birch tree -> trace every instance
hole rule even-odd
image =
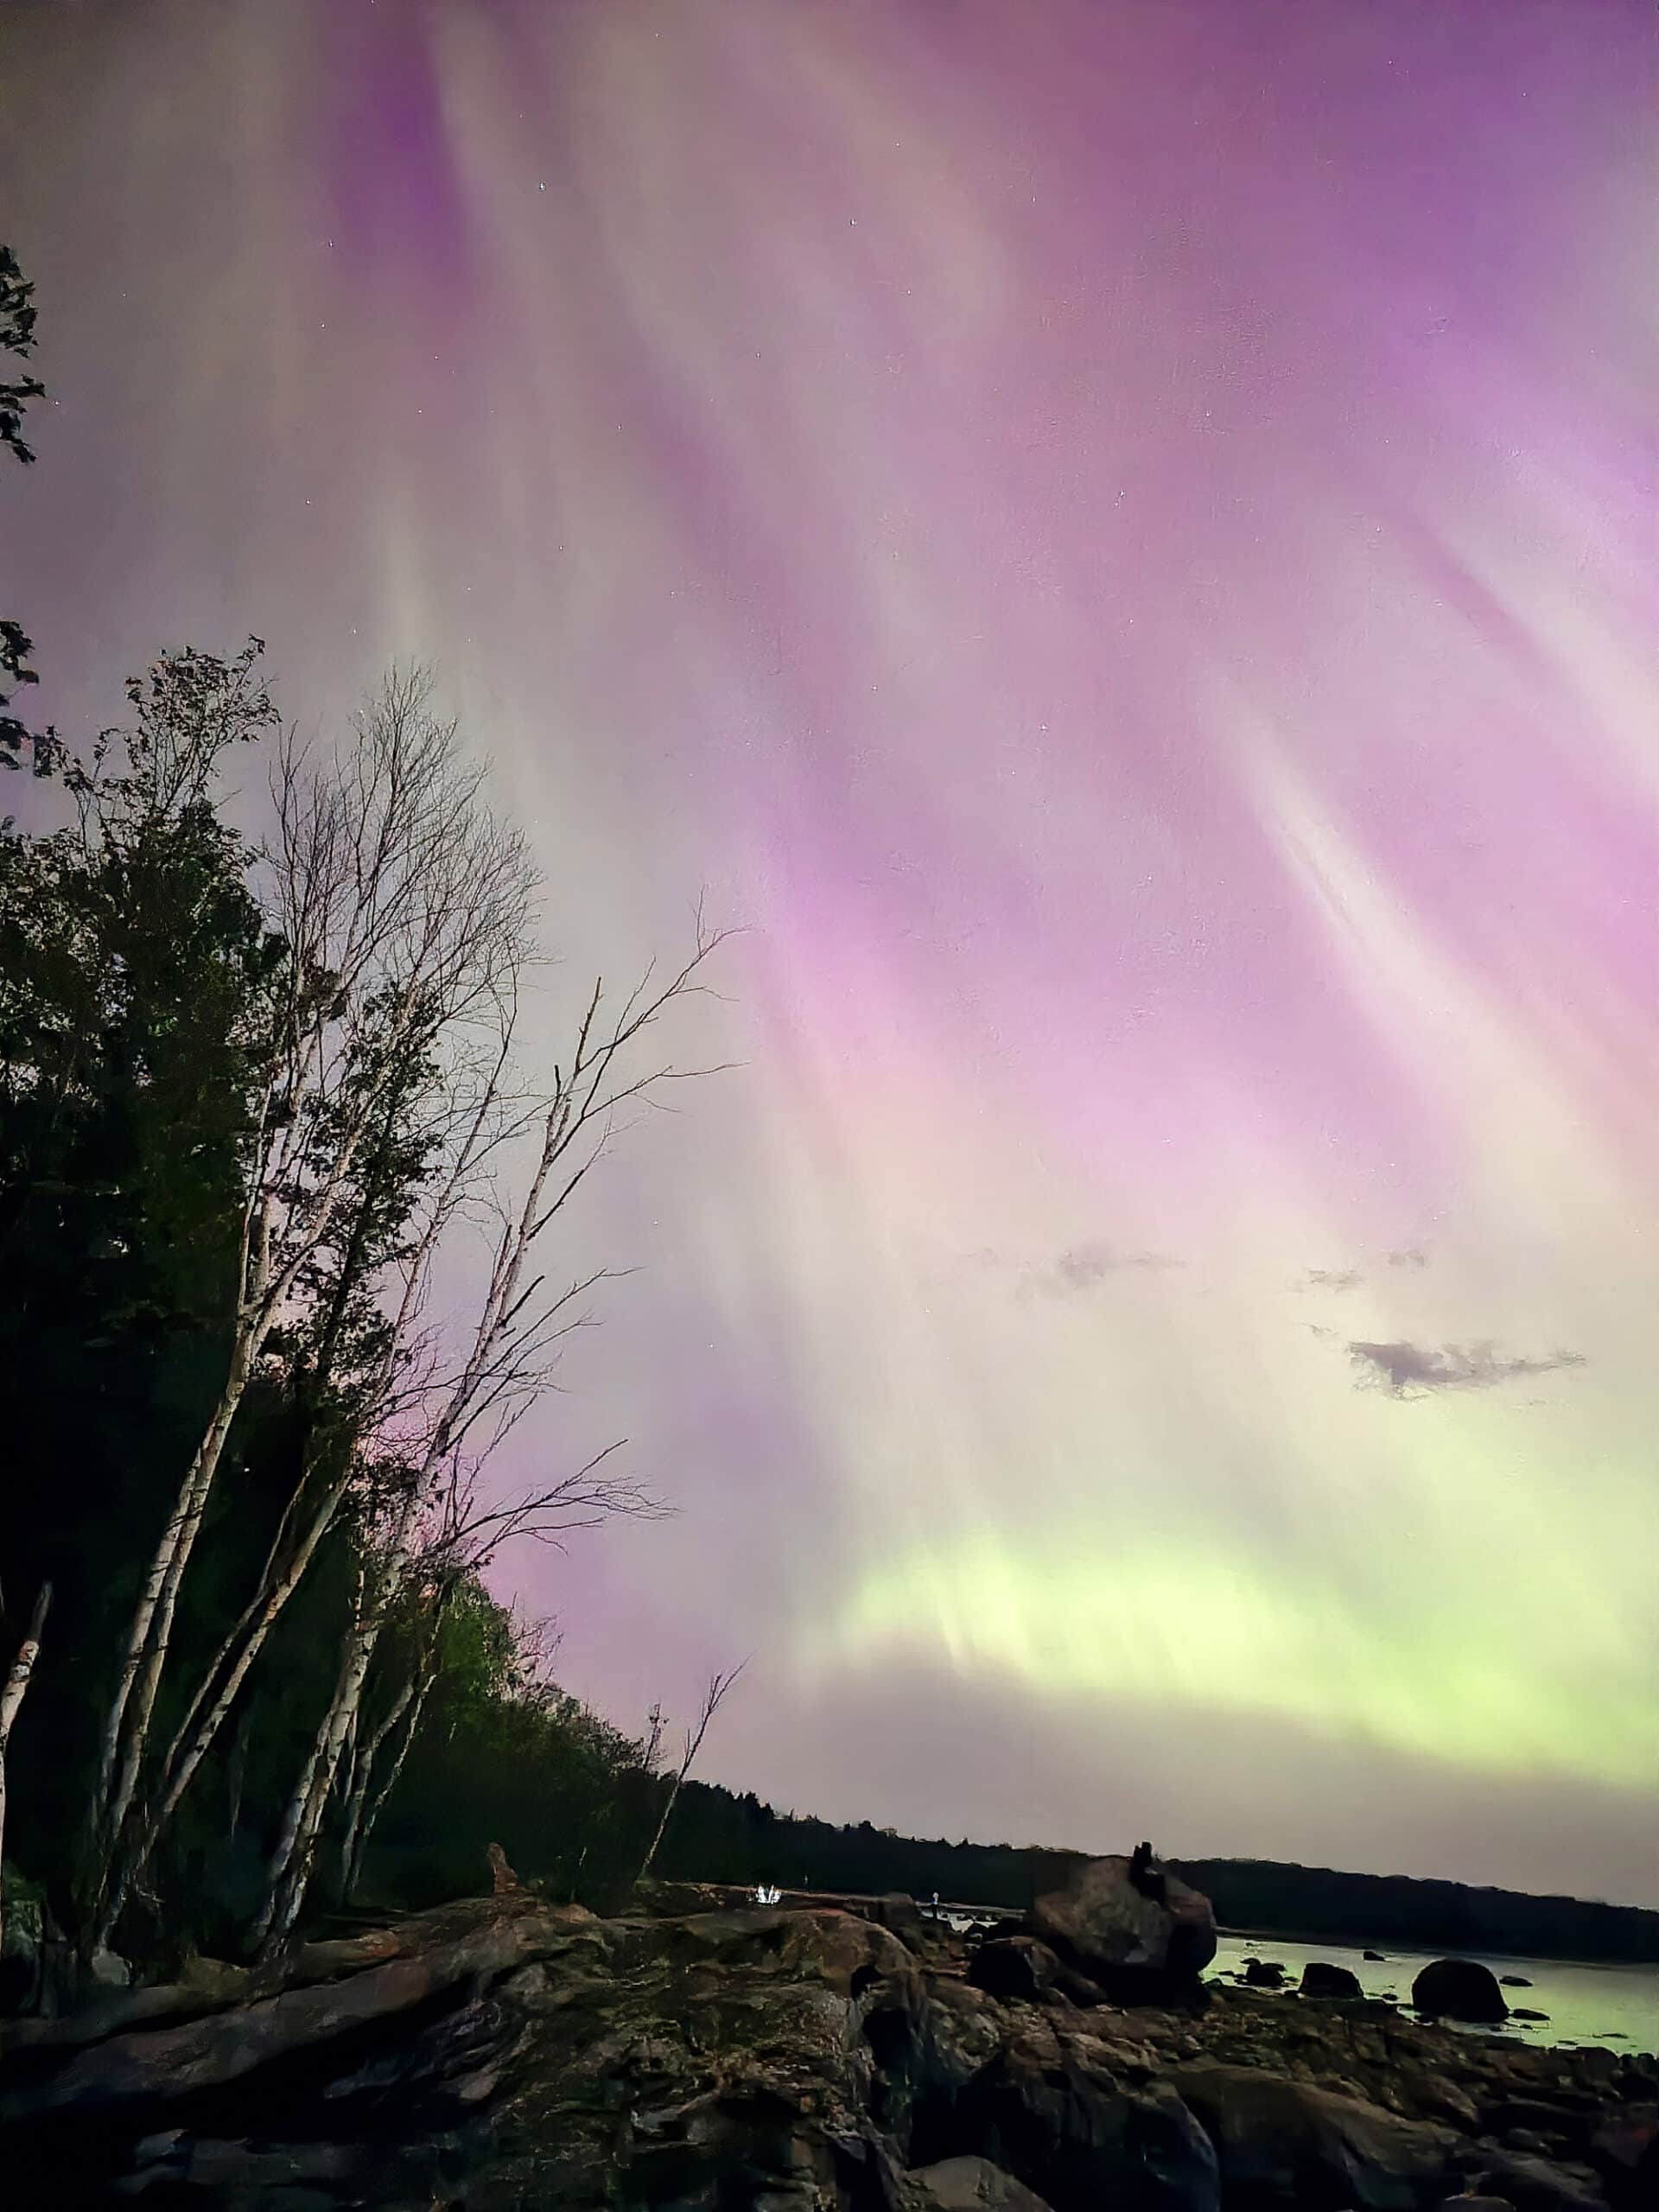
[[[520,837],[495,820],[482,798],[482,769],[462,758],[454,726],[431,715],[429,681],[420,673],[391,676],[342,747],[318,763],[290,739],[272,786],[277,827],[269,868],[269,899],[285,950],[270,1006],[242,1200],[233,1306],[223,1377],[145,1572],[120,1650],[115,1688],[104,1723],[89,1825],[90,1894],[82,1940],[108,1933],[123,1881],[122,1842],[144,1769],[181,1589],[236,1418],[275,1332],[309,1302],[318,1262],[343,1230],[360,1157],[400,1090],[426,1081],[441,1089],[445,1049],[510,994],[531,926],[536,880]],[[214,1694],[205,1706],[215,1728],[228,1707]]]
[[[496,1147],[513,1135],[519,1117],[504,1087],[518,1000],[511,988],[500,994],[494,1033],[474,1053],[447,1054],[437,1097],[418,1096],[419,1113],[397,1145],[384,1132],[374,1164],[346,1211],[334,1270],[314,1270],[327,1286],[308,1337],[289,1329],[298,1388],[308,1408],[298,1472],[253,1592],[207,1663],[122,1838],[103,1904],[102,1927],[111,1928],[179,1809],[181,1800],[235,1707],[256,1661],[331,1529],[374,1486],[377,1445],[430,1386],[431,1354],[420,1329],[433,1263],[447,1231],[462,1217]],[[387,1120],[408,1119],[408,1096],[393,1096]],[[379,1300],[392,1300],[389,1320]]]
[[[328,1803],[355,1729],[372,1665],[389,1617],[423,1560],[450,1573],[479,1573],[504,1544],[526,1535],[546,1542],[607,1516],[654,1510],[639,1487],[606,1472],[615,1443],[569,1477],[493,1503],[479,1480],[484,1465],[550,1385],[563,1340],[589,1319],[581,1301],[615,1271],[602,1268],[557,1291],[539,1262],[542,1239],[607,1148],[627,1106],[655,1103],[670,1085],[715,1070],[661,1063],[637,1071],[635,1048],[676,1001],[703,990],[702,970],[722,939],[699,918],[690,956],[663,980],[651,968],[620,1005],[607,1001],[601,977],[588,995],[568,1060],[555,1067],[552,1089],[539,1108],[528,1173],[516,1202],[502,1192],[486,1282],[453,1369],[432,1385],[419,1419],[403,1440],[401,1469],[372,1524],[363,1600],[348,1629],[334,1691],[288,1802],[268,1868],[266,1894],[251,1936],[266,1953],[280,1946],[297,1922],[308,1890]]]
[[[4,1923],[3,1851],[7,1806],[6,1783],[6,1753],[11,1731],[24,1700],[41,1649],[46,1618],[53,1594],[50,1582],[42,1585],[36,1597],[25,1634],[0,1685],[0,1950],[3,1948]]]

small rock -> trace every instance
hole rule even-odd
[[[1516,1974],[1505,1974],[1499,1977],[1502,1986],[1529,1987],[1533,1985],[1529,1978]]]
[[[923,1916],[913,1897],[907,1893],[892,1891],[878,1898],[870,1910],[870,1917],[879,1925],[906,1940],[922,1934],[924,1926]]]
[[[1300,1983],[1300,1993],[1304,1997],[1319,1999],[1351,1999],[1363,1998],[1364,1993],[1357,1977],[1349,1969],[1329,1962],[1315,1961],[1308,1962],[1304,1967]]]
[[[1285,1968],[1281,1963],[1251,1958],[1245,1961],[1243,1979],[1249,1986],[1277,1988],[1282,1986],[1285,1979]]]
[[[1605,2212],[1605,2200],[1593,2174],[1545,2158],[1496,2148],[1489,2155],[1478,2188],[1503,2196],[1521,2212]]]
[[[88,1980],[92,1986],[105,1988],[124,1988],[131,1983],[132,1974],[129,1962],[108,1948],[101,1947],[92,1953],[88,1969]]]
[[[1514,2007],[1511,2012],[1511,2017],[1516,2019],[1530,2022],[1547,2022],[1550,2017],[1548,2013],[1535,2009],[1522,2007]]]
[[[1376,1950],[1368,1948],[1363,1952],[1363,1957],[1365,1961],[1376,1962],[1386,1962],[1385,1955]]]
[[[969,1967],[968,1979],[973,1985],[1000,1999],[1039,2003],[1054,1987],[1062,1968],[1055,1953],[1034,1937],[1024,1935],[992,1940],[977,1947]]]
[[[1417,2101],[1431,2116],[1449,2120],[1460,2127],[1472,2130],[1479,2126],[1479,2110],[1466,2089],[1442,2075],[1432,2075],[1418,2085]]]
[[[950,2158],[924,2168],[912,2169],[904,2177],[906,2198],[920,2212],[1050,2212],[1046,2202],[1011,2175],[982,2157],[966,2156]]]

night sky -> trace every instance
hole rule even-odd
[[[566,1249],[569,1269],[631,1265],[504,1474],[574,1461],[614,1435],[679,1513],[505,1560],[499,1586],[563,1620],[563,1680],[631,1730],[655,1695],[682,1715],[712,1666],[753,1655],[709,1742],[706,1771],[800,1810],[988,1840],[1281,1857],[1659,1903],[1659,327],[1654,308],[1659,22],[1647,0],[287,0],[10,5],[0,27],[0,229],[38,285],[38,467],[5,478],[0,604],[36,638],[40,712],[82,730],[118,713],[119,677],[164,645],[265,638],[280,701],[306,729],[337,723],[391,658],[428,658],[547,868],[553,1024],[595,965],[617,976],[686,944],[696,905],[745,931],[671,1042],[677,1057],[741,1061],[626,1135]]]

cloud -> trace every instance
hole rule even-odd
[[[1385,1255],[1388,1265],[1392,1268],[1423,1268],[1428,1264],[1427,1253],[1421,1248],[1414,1247],[1389,1251]]]
[[[1544,1357],[1501,1357],[1489,1342],[1466,1346],[1446,1345],[1438,1350],[1402,1341],[1385,1344],[1351,1341],[1347,1350],[1359,1373],[1360,1387],[1376,1387],[1400,1399],[1419,1397],[1435,1390],[1491,1388],[1519,1376],[1541,1374],[1584,1364],[1584,1355],[1560,1351]]]
[[[1364,1280],[1361,1272],[1356,1269],[1334,1270],[1323,1268],[1308,1268],[1300,1281],[1292,1285],[1291,1289],[1300,1292],[1314,1289],[1321,1289],[1341,1293],[1355,1287]]]
[[[1123,1251],[1103,1240],[1092,1240],[1064,1249],[1051,1261],[1011,1264],[1016,1275],[1015,1295],[1023,1299],[1036,1297],[1065,1300],[1086,1296],[1114,1276],[1128,1272],[1158,1272],[1181,1266],[1181,1262],[1146,1249]],[[975,1255],[986,1265],[1002,1265],[997,1256],[988,1253]]]

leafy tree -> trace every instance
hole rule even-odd
[[[132,1599],[135,1566],[224,1347],[243,1153],[251,1134],[251,1076],[263,1049],[265,1008],[283,956],[247,883],[251,853],[212,809],[207,780],[223,747],[258,734],[270,716],[250,649],[231,662],[192,653],[171,656],[128,693],[135,721],[65,771],[76,820],[42,837],[0,831],[0,1395],[8,1408],[8,1480],[0,1486],[0,1559],[15,1589],[54,1582],[54,1641],[19,1726],[18,1846],[63,1882],[92,1746],[88,1729],[120,1609]]]
[[[0,353],[21,363],[34,353],[36,310],[33,303],[34,285],[24,278],[13,249],[0,244]],[[29,402],[45,396],[45,387],[37,378],[0,362],[0,443],[22,465],[33,464],[36,455],[23,436],[23,421]],[[17,717],[7,712],[10,691],[0,689],[0,766],[17,769],[25,749],[33,750],[36,773],[48,773],[56,754],[54,733],[31,733]],[[16,620],[0,618],[0,681],[10,686],[37,683],[38,674],[29,664],[34,644]]]

